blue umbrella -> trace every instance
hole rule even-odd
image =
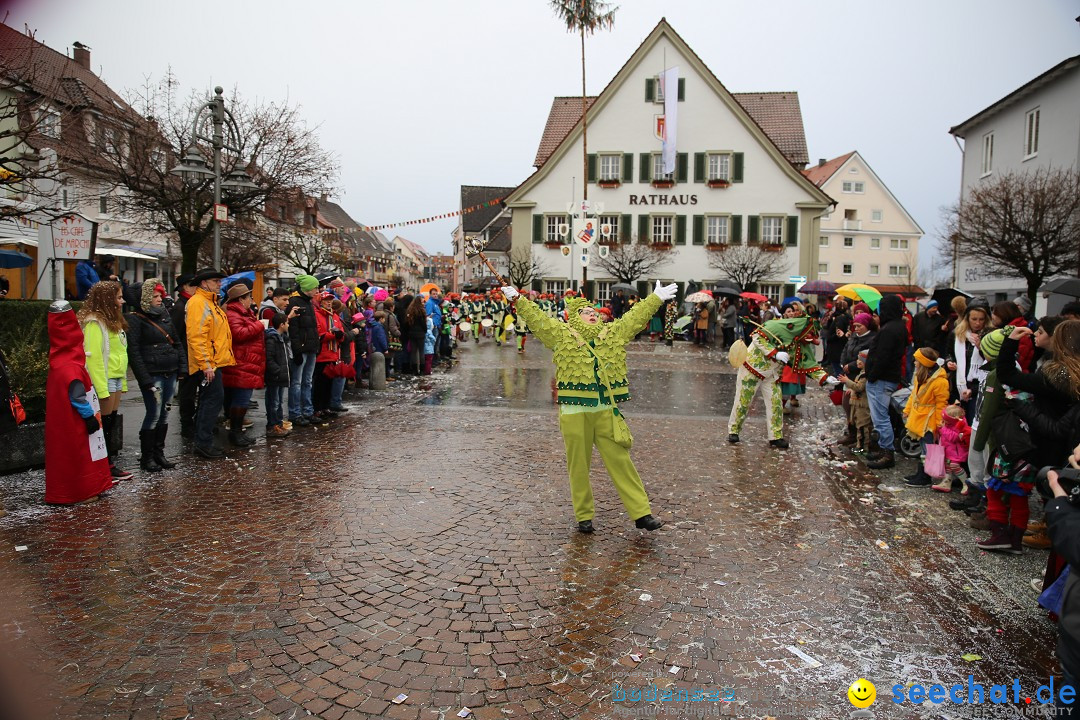
[[[227,293],[228,288],[233,284],[239,280],[245,280],[249,287],[254,287],[255,277],[255,271],[244,271],[229,276],[223,279],[221,285],[221,290],[223,293]]]
[[[802,304],[803,300],[797,297],[786,297],[780,304],[781,308],[783,308],[790,304],[797,302]]]
[[[33,262],[33,258],[29,255],[20,251],[10,250],[0,250],[0,268],[7,269],[16,269],[30,266]]]

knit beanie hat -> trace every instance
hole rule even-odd
[[[853,322],[862,325],[867,328],[870,328],[872,321],[872,316],[867,313],[858,313],[853,317]]]
[[[297,284],[303,292],[308,292],[319,287],[319,281],[314,276],[308,275],[297,275],[296,280]]]
[[[980,345],[980,352],[987,361],[996,360],[999,355],[1002,343],[1006,336],[1003,329],[995,329],[982,338]]]

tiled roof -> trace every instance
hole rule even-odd
[[[508,196],[513,191],[514,187],[480,186],[472,186],[462,185],[460,193],[460,208],[467,208]],[[462,228],[464,232],[469,233],[479,232],[503,210],[500,204],[471,212],[462,216]]]
[[[569,132],[578,122],[581,116],[581,96],[575,97],[555,97],[550,110],[549,115],[533,165],[538,168],[543,165]],[[596,96],[587,96],[586,101],[588,108],[596,100]]]
[[[425,260],[430,258],[430,256],[424,248],[416,243],[397,235],[394,240],[400,240],[418,260]]]
[[[809,161],[804,128],[798,96],[797,92],[762,92],[758,93],[731,93],[734,97],[773,142],[793,166],[805,166]]]
[[[320,216],[336,228],[359,228],[362,224],[353,219],[340,205],[328,200],[319,200],[318,203]],[[358,252],[369,254],[386,254],[386,250],[370,232],[361,230],[349,232],[342,232],[341,235],[352,242]]]
[[[758,93],[732,93],[732,97],[739,103],[772,141],[792,165],[805,166],[809,159],[798,95],[794,92],[762,92]],[[581,114],[581,97],[558,97],[554,99],[534,163],[535,167],[540,168],[579,121]],[[597,97],[587,97],[587,102],[590,107]]]
[[[509,252],[511,248],[512,225],[510,216],[497,219],[489,228],[489,231],[491,239],[485,248],[485,251],[492,252]]]
[[[820,188],[851,156],[855,154],[853,151],[846,154],[823,163],[803,170],[803,174],[812,182]]]
[[[92,107],[107,115],[135,113],[126,102],[95,74],[63,54],[0,22],[0,61],[5,72],[17,74],[22,81],[29,83],[34,91],[57,102],[64,103],[77,108]]]

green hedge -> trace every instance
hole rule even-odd
[[[45,392],[48,369],[49,344],[47,326],[48,307],[52,302],[45,300],[0,300],[0,347],[4,352],[7,359],[13,389],[18,394],[26,409],[28,422],[40,422],[44,420],[45,408]],[[76,311],[82,303],[72,303]]]

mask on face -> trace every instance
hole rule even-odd
[[[594,325],[586,323],[579,315],[580,310],[587,307],[592,307],[592,305],[588,300],[581,298],[574,298],[566,301],[566,307],[568,323],[570,327],[577,331],[588,341],[595,340],[602,328],[602,323],[598,322]]]

